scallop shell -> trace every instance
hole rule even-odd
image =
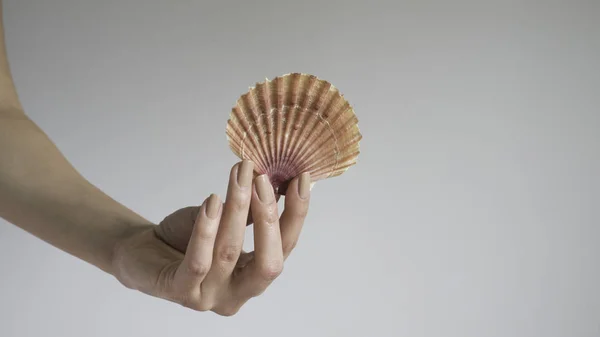
[[[256,175],[267,174],[277,194],[284,195],[290,180],[304,172],[310,172],[312,185],[317,181],[341,175],[350,167],[356,164],[359,153],[359,143],[362,138],[358,125],[358,120],[352,107],[335,86],[328,82],[310,74],[291,73],[258,83],[238,99],[227,122],[226,133],[230,148],[239,158],[254,161]]]

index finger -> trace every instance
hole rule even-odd
[[[175,280],[177,284],[187,296],[195,299],[199,298],[200,284],[210,270],[212,265],[213,249],[222,211],[221,201],[217,195],[212,194],[201,206],[194,224],[185,255],[175,274]]]

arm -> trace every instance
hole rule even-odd
[[[112,199],[89,182],[72,166],[42,130],[26,116],[17,94],[8,64],[4,35],[2,4],[0,0],[0,216],[10,222],[41,239],[110,273],[114,248],[117,241],[136,227],[152,224],[119,203]]]
[[[111,198],[86,180],[67,160],[48,137],[25,114],[16,92],[10,72],[5,49],[1,2],[0,0],[0,216],[46,242],[111,274],[127,287],[201,311],[209,310],[222,315],[234,315],[246,301],[263,293],[282,270],[284,262],[296,245],[307,213],[310,199],[310,174],[305,173],[292,180],[286,192],[284,209],[279,218],[276,195],[266,175],[254,178],[254,164],[248,161],[236,164],[231,168],[225,204],[214,193],[200,206],[185,207],[167,216],[156,226]],[[243,252],[242,248],[248,219],[252,219],[254,235],[254,252]]]

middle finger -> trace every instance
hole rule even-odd
[[[245,299],[256,296],[263,292],[281,272],[283,268],[283,255],[282,244],[278,213],[277,204],[273,188],[265,174],[256,178],[255,183],[255,188],[252,198],[252,212],[254,220],[254,261],[244,269],[236,283],[239,294]]]

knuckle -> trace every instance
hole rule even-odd
[[[198,261],[191,260],[188,264],[188,269],[187,267],[189,274],[190,274],[194,276],[205,276],[209,271],[211,267],[210,263],[209,263]]]
[[[203,230],[202,229],[198,235],[198,239],[201,241],[206,242],[211,242],[216,236],[216,230],[214,234],[213,231]]]
[[[229,317],[233,316],[239,312],[240,308],[239,306],[227,306],[217,312],[218,314],[222,316]]]
[[[218,226],[199,226],[201,227],[196,229],[198,229],[198,238],[202,241],[208,242],[213,241],[216,237],[218,228],[216,227]]]
[[[292,251],[296,248],[298,240],[292,240],[283,244],[283,250],[288,253]]]
[[[210,303],[206,302],[200,301],[197,305],[195,309],[197,311],[204,312],[209,311],[211,310],[213,306]]]
[[[260,265],[258,270],[259,276],[263,279],[267,281],[272,281],[274,280],[282,273],[283,269],[283,262],[278,260],[274,261]]]
[[[228,263],[232,263],[237,261],[239,257],[241,252],[241,248],[233,245],[226,245],[219,250],[218,256],[220,260],[225,262]]]
[[[190,309],[201,312],[205,312],[210,310],[212,309],[212,305],[204,301],[194,300],[190,298],[185,299],[187,300],[182,301],[182,306],[183,306]]]
[[[278,214],[273,210],[269,210],[269,211],[265,213],[263,218],[262,221],[270,225],[274,224],[278,222]]]
[[[249,207],[249,199],[246,195],[239,194],[234,197],[233,197],[229,203],[229,205],[232,211],[237,213],[246,212],[248,212],[247,211]]]

